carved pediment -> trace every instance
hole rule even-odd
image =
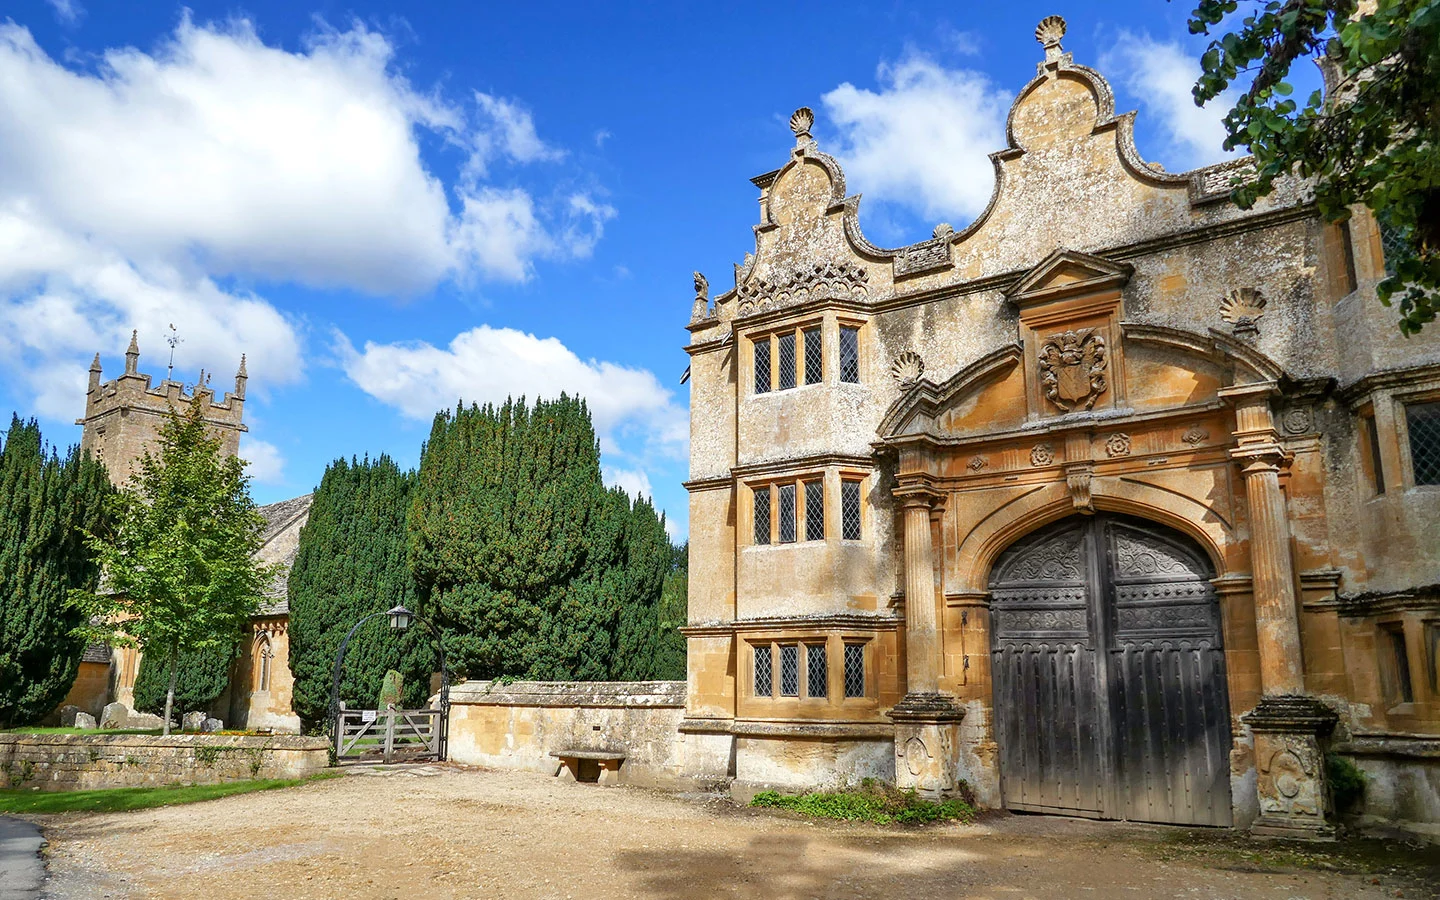
[[[738,315],[743,316],[772,309],[797,305],[813,299],[867,300],[869,296],[868,275],[865,269],[857,265],[841,263],[816,263],[774,282],[757,277],[737,289]]]
[[[1056,250],[1013,284],[1005,293],[1009,299],[1023,309],[1042,303],[1079,295],[1117,290],[1125,284],[1134,270],[1130,264],[1113,262],[1104,258],[1072,250]]]

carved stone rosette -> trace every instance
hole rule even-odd
[[[1092,410],[1100,395],[1108,389],[1107,373],[1108,362],[1105,338],[1094,329],[1081,329],[1051,336],[1040,346],[1038,354],[1040,383],[1044,396],[1063,411]]]

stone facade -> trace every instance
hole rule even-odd
[[[1344,225],[1325,224],[1293,183],[1246,211],[1227,200],[1244,160],[1178,174],[1142,160],[1133,143],[1133,113],[1116,114],[1109,84],[1062,49],[1063,23],[1051,17],[1037,33],[1045,54],[1011,108],[990,206],[961,232],[942,224],[920,244],[885,250],[866,241],[840,165],[817,147],[809,109],[791,118],[796,143],[783,167],[755,178],[762,215],[733,287],[713,298],[699,273],[690,315],[691,409],[689,664],[685,733],[729,741],[738,782],[803,787],[873,775],[942,795],[963,777],[986,804],[1118,818],[1248,826],[1292,835],[1326,835],[1332,818],[1323,762],[1327,751],[1366,747],[1362,768],[1395,772],[1433,799],[1440,780],[1432,750],[1440,736],[1440,549],[1440,461],[1440,330],[1405,340],[1373,291],[1385,270],[1380,232],[1363,209]],[[1434,800],[1422,798],[1390,814],[1433,816]]]
[[[82,735],[0,734],[0,769],[7,786],[44,790],[80,790],[117,787],[145,787],[175,784],[208,784],[259,778],[300,778],[329,766],[329,744],[325,738],[290,736],[260,737],[237,735]]]

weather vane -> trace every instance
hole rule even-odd
[[[172,322],[168,326],[169,334],[165,339],[170,348],[169,364],[167,370],[167,381],[171,380],[173,373],[175,347],[183,341],[178,336],[176,327]]]

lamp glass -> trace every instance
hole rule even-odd
[[[410,625],[414,617],[413,613],[402,605],[398,605],[387,612],[389,624],[392,631],[401,632],[406,631]]]

